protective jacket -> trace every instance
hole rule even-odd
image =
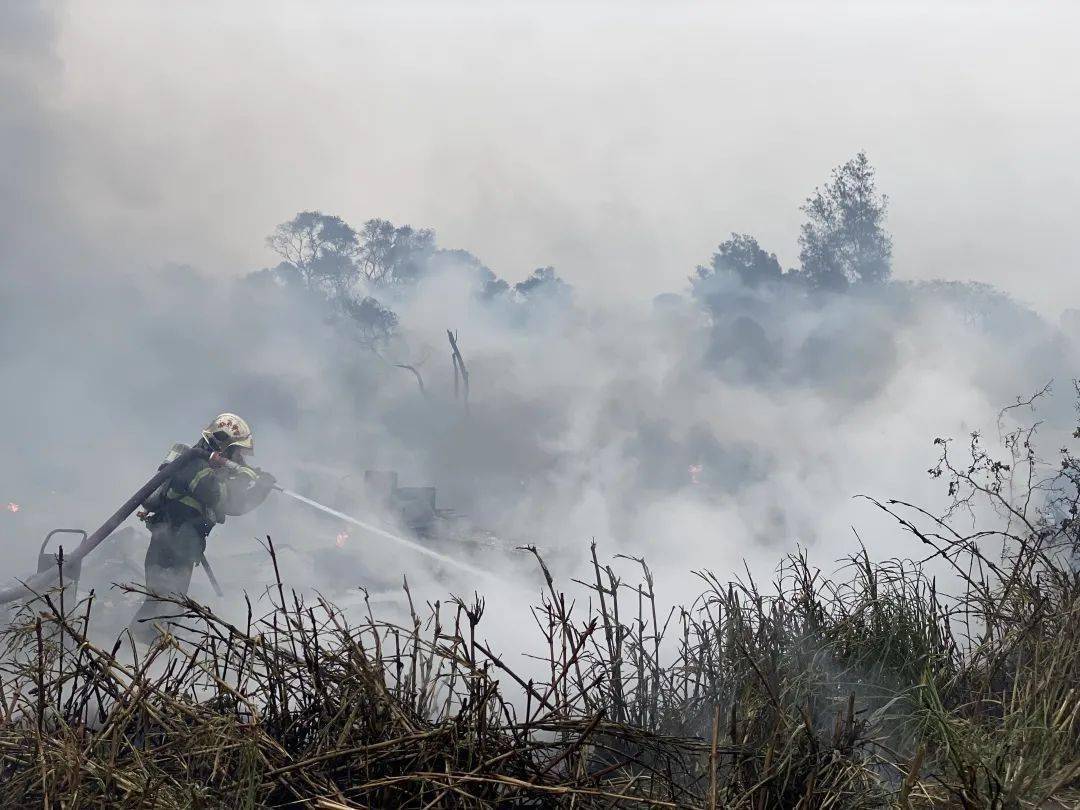
[[[243,514],[252,510],[263,502],[272,488],[273,479],[248,466],[243,466],[237,471],[214,467],[204,458],[194,457],[180,467],[143,505],[150,513],[146,523],[152,528],[163,523],[174,529],[182,527],[193,529],[205,539],[215,524],[224,523],[226,516]],[[209,445],[202,439],[196,446],[209,450]],[[181,445],[174,447],[174,451],[185,449]]]

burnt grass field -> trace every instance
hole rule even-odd
[[[933,470],[954,501],[944,516],[896,501],[877,501],[923,555],[915,559],[873,560],[862,548],[824,574],[803,553],[782,560],[770,585],[701,573],[702,593],[693,603],[667,612],[657,605],[646,560],[633,581],[623,580],[593,552],[587,607],[566,597],[533,547],[547,585],[533,610],[545,655],[542,680],[523,677],[477,639],[485,608],[482,597],[424,605],[403,627],[368,617],[354,624],[326,600],[305,601],[280,579],[242,624],[232,624],[192,600],[176,600],[172,627],[149,651],[122,635],[110,650],[89,642],[95,596],[63,606],[56,591],[28,604],[4,632],[0,724],[0,805],[7,807],[315,807],[319,808],[670,807],[690,808],[1073,807],[1080,801],[1080,621],[1080,578],[1076,571],[1078,462],[1068,451],[1048,461],[1035,453],[1035,429],[1014,430],[993,453],[974,435],[960,447],[940,439],[941,460]],[[991,525],[970,526],[974,514],[991,515]]]

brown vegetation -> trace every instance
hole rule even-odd
[[[994,460],[973,436],[970,460],[954,466],[947,441],[935,474],[947,479],[956,510],[991,505],[1002,519],[999,529],[960,534],[950,520],[898,502],[878,503],[928,550],[925,560],[875,562],[862,550],[830,577],[813,568],[802,554],[786,559],[769,589],[701,574],[705,593],[690,606],[658,614],[651,573],[642,560],[640,582],[626,583],[593,555],[588,607],[573,603],[561,592],[533,548],[547,584],[534,613],[546,652],[543,678],[527,679],[477,638],[483,599],[427,605],[403,628],[368,617],[354,625],[325,600],[306,602],[280,582],[267,593],[270,609],[237,627],[192,600],[177,600],[173,626],[149,651],[98,648],[87,639],[94,597],[67,611],[46,594],[5,633],[0,711],[0,805],[75,807],[394,807],[619,806],[712,808],[1075,807],[1080,766],[1080,622],[1080,579],[1072,565],[1076,515],[1072,457],[1041,479],[1030,430],[1006,436],[1007,460]],[[954,572],[946,595],[927,571],[944,561]],[[1008,485],[1018,471],[1027,482],[1019,500]]]

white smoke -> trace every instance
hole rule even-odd
[[[38,183],[67,148],[40,86],[56,76],[46,15],[6,11],[4,20],[17,19],[27,51],[6,60],[1,85],[17,103],[0,116],[3,151],[29,158],[36,171],[6,174],[4,200],[22,199],[25,209],[4,219],[0,255],[4,261],[0,420],[4,426],[0,502],[19,502],[19,513],[0,513],[0,567],[12,577],[30,572],[44,531],[60,525],[93,528],[150,475],[172,441],[192,441],[208,418],[225,409],[242,413],[256,430],[256,458],[289,486],[329,479],[348,492],[367,468],[397,469],[406,483],[437,486],[442,506],[455,507],[508,543],[540,546],[562,584],[581,574],[592,538],[605,559],[616,553],[644,555],[656,570],[662,598],[674,601],[695,592],[694,568],[736,574],[746,559],[758,575],[802,543],[823,566],[854,548],[853,525],[875,554],[915,554],[870,506],[851,498],[860,493],[940,505],[943,492],[924,472],[935,460],[932,438],[994,428],[999,407],[1055,378],[1065,384],[1076,365],[1077,344],[1070,335],[1016,305],[972,311],[969,298],[898,284],[876,293],[819,298],[730,292],[732,305],[712,316],[684,293],[657,303],[582,281],[572,305],[480,301],[465,277],[451,269],[424,280],[416,290],[386,299],[400,315],[403,339],[381,358],[364,349],[305,296],[242,278],[251,267],[233,266],[231,277],[168,263],[183,242],[199,244],[199,232],[184,231],[153,269],[117,266],[116,228],[97,233],[63,216],[78,201]],[[237,588],[258,593],[272,575],[255,538],[271,534],[281,550],[286,580],[302,589],[323,588],[326,574],[311,549],[334,547],[342,526],[274,499],[262,508],[213,532],[208,553],[234,591],[224,610],[239,609]],[[421,600],[484,589],[506,634],[519,625],[537,580],[529,559],[499,552],[481,559],[498,577],[480,584],[378,543],[359,553],[354,583],[386,591],[407,575]],[[454,396],[446,329],[456,330],[471,375],[470,412]],[[1049,414],[1050,429],[1065,429],[1072,415],[1060,397]],[[418,363],[431,398],[422,398],[414,377],[393,362]],[[897,266],[898,277],[925,276],[928,270]],[[664,265],[678,264],[657,248],[648,252]],[[196,595],[210,595],[196,573]],[[979,272],[949,267],[950,277]]]

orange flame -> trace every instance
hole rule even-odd
[[[349,534],[345,531],[341,531],[336,535],[335,543],[338,548],[343,548],[346,542],[349,538]]]

